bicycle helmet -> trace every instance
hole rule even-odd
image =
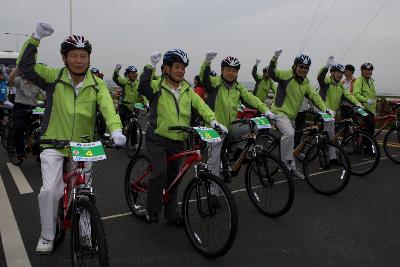
[[[70,51],[76,49],[81,49],[86,50],[91,55],[92,47],[89,41],[84,38],[83,36],[79,35],[70,35],[61,43],[61,47],[60,52],[65,55]]]
[[[137,72],[137,71],[136,67],[132,65],[133,66],[128,66],[125,71],[126,75],[127,74],[131,72]]]
[[[213,70],[211,70],[209,74],[210,76],[215,77],[217,76],[217,73]]]
[[[171,49],[164,54],[163,59],[163,65],[171,66],[174,62],[177,62],[182,63],[187,67],[189,63],[189,59],[187,55],[183,50],[177,49]]]
[[[311,64],[311,59],[308,55],[302,54],[299,55],[295,58],[294,63],[295,65],[300,64],[302,64],[310,66]]]
[[[221,63],[221,67],[228,67],[226,66],[232,67],[238,70],[240,69],[240,63],[238,59],[235,57],[229,56],[225,58],[224,58]]]
[[[374,68],[374,67],[371,63],[365,62],[367,63],[363,63],[361,66],[361,70],[369,69],[373,70]]]
[[[342,64],[337,63],[337,64],[332,65],[330,69],[331,73],[333,71],[338,71],[344,73],[345,68],[344,67]]]
[[[95,67],[93,67],[89,70],[94,74],[100,73],[99,69]]]
[[[268,72],[268,67],[267,66],[263,68],[263,73]]]

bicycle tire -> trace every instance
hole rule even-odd
[[[252,204],[263,214],[269,217],[278,217],[283,215],[289,211],[293,203],[294,197],[294,185],[293,178],[286,166],[277,157],[264,153],[259,156],[261,158],[253,158],[246,168],[245,180],[246,190]],[[276,196],[282,201],[275,201],[275,192]],[[252,174],[254,170],[255,175]]]
[[[151,168],[150,160],[144,154],[140,154],[133,157],[128,164],[125,174],[124,185],[125,198],[127,202],[128,206],[131,211],[133,215],[142,218],[144,217],[146,212],[145,207],[147,199],[147,185],[151,175],[151,172],[141,181],[139,186],[143,187],[144,190],[139,190],[135,187],[133,185],[134,182],[138,182],[140,176],[145,173],[145,169]]]
[[[238,223],[238,216],[236,204],[232,194],[226,184],[219,180],[219,178],[207,172],[199,172],[198,177],[191,180],[184,190],[182,206],[182,214],[184,219],[185,231],[190,242],[199,253],[208,258],[217,258],[227,253],[232,246],[237,233]],[[213,226],[217,226],[216,232],[204,236],[197,231],[198,229],[196,226],[200,224],[201,229],[206,224],[208,230],[214,230]],[[212,220],[219,220],[224,215],[223,208],[227,208],[227,218],[222,218],[229,226],[225,227],[219,222],[213,225]],[[224,235],[219,245],[209,244],[210,238],[215,239],[220,235]],[[211,185],[218,189],[218,193],[211,195],[210,190]],[[192,213],[192,206],[194,210]]]
[[[79,196],[73,209],[72,222],[71,245],[72,266],[76,267],[79,266],[108,266],[108,251],[104,229],[103,224],[98,211],[93,202],[86,196]],[[85,213],[85,224],[80,219],[81,215]],[[89,255],[89,259],[84,258]],[[84,236],[80,234],[84,232]],[[87,219],[88,215],[90,219]],[[93,264],[93,260],[96,264]],[[90,220],[90,223],[87,222]]]
[[[366,132],[362,131],[356,131],[346,137],[341,143],[342,148],[348,157],[350,161],[351,165],[351,174],[358,176],[363,176],[368,174],[375,170],[380,160],[380,147],[376,141],[371,135]],[[370,151],[365,144],[368,143],[372,144],[372,147]],[[361,163],[357,161],[360,161],[359,156],[362,156]],[[368,159],[364,158],[366,157],[371,157]],[[363,169],[362,166],[367,166]],[[367,164],[371,162],[373,164]]]
[[[18,159],[14,140],[14,136],[13,131],[11,131],[8,133],[7,140],[7,154],[9,159],[12,164],[17,166],[21,165],[23,161],[22,159]]]
[[[140,150],[142,145],[142,141],[143,137],[142,130],[140,124],[135,120],[133,120],[128,123],[127,127],[126,144],[126,152],[129,158],[133,158]],[[133,134],[132,127],[133,124],[136,124],[136,132],[137,138],[135,143],[132,142],[133,138],[132,139]]]
[[[12,131],[12,123],[11,121],[9,122],[4,126],[1,137],[1,142],[3,146],[4,149],[7,150],[7,138],[9,134],[10,131]]]
[[[399,164],[400,164],[400,156],[397,156],[391,151],[390,146],[392,144],[388,144],[391,142],[395,142],[397,143],[395,144],[400,146],[400,127],[394,127],[387,132],[384,138],[383,145],[383,146],[385,153],[391,161],[392,160],[394,163]],[[400,150],[399,146],[398,148],[397,146],[397,150]],[[394,136],[394,137],[391,136],[395,135]]]
[[[262,145],[265,151],[270,154],[271,153],[277,148],[275,147],[279,147],[279,137],[272,133],[270,132],[262,131],[258,133],[256,139],[256,144],[261,145]]]
[[[303,172],[307,182],[313,190],[324,195],[330,195],[338,193],[346,187],[351,177],[351,165],[349,159],[340,146],[328,140],[321,138],[319,143],[315,144],[308,150],[303,163]],[[332,166],[329,160],[329,148],[333,148],[338,160],[340,164],[337,169],[333,168],[329,171],[326,169]],[[335,177],[332,179],[319,179],[318,175],[323,175],[325,174],[334,176],[337,172],[339,179]],[[311,173],[310,168],[315,166],[317,171],[316,173]],[[332,180],[334,185],[327,189],[327,184]],[[317,160],[315,164],[312,159]],[[318,155],[315,157],[312,155]]]
[[[56,231],[55,235],[54,244],[56,246],[61,243],[64,239],[66,230],[65,231],[64,222],[64,214],[63,199],[62,197],[59,201],[59,204],[57,212],[56,227]]]

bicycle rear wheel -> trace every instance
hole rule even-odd
[[[237,234],[238,220],[237,208],[233,197],[228,187],[215,176],[209,173],[204,172],[200,172],[197,178],[191,180],[185,189],[183,197],[182,212],[185,224],[185,230],[189,240],[196,250],[206,257],[213,258],[219,257],[228,252],[232,245]]]
[[[325,139],[320,139],[319,143],[314,145],[308,150],[303,163],[303,170],[307,183],[317,192],[326,195],[336,194],[344,189],[347,185],[351,176],[351,166],[348,158],[341,147]],[[333,158],[337,161],[332,162]]]
[[[108,266],[108,252],[102,220],[101,220],[97,209],[92,201],[86,196],[80,196],[77,200],[76,206],[73,211],[72,220],[71,247],[72,259],[72,266]]]
[[[128,205],[134,216],[144,217],[146,213],[146,206],[148,185],[151,174],[151,166],[150,161],[145,155],[141,155],[141,154],[134,157],[129,163],[126,170],[124,182],[125,197]]]
[[[248,195],[253,205],[263,214],[270,217],[276,217],[281,216],[289,211],[294,199],[294,184],[293,179],[285,165],[280,160],[273,156],[265,153],[253,159],[246,169],[245,182]]]
[[[367,174],[373,171],[377,166],[380,160],[380,149],[378,144],[374,138],[369,134],[365,132],[361,131],[356,131],[348,136],[342,141],[341,146],[348,157],[351,164],[351,173],[357,176],[362,176]]]
[[[10,131],[12,131],[12,127],[13,127],[11,122],[8,122],[4,127],[1,134],[1,141],[3,148],[7,150],[7,138],[9,134]]]
[[[128,123],[127,127],[127,131],[126,138],[127,136],[126,145],[126,151],[129,158],[132,158],[140,151],[142,143],[143,133],[142,135],[142,130],[140,124],[135,120],[133,120]]]
[[[393,128],[388,131],[384,138],[383,145],[384,150],[386,155],[396,164],[400,164],[400,127],[395,127],[397,128]]]

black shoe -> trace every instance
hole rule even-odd
[[[160,220],[159,219],[158,213],[148,212],[146,212],[145,219],[146,222],[149,223],[156,223]]]
[[[166,219],[166,224],[182,228],[184,227],[184,222],[183,218],[179,215],[174,219],[172,220]]]
[[[19,160],[26,160],[27,158],[27,157],[25,153],[21,153],[23,154],[17,154],[18,161]]]
[[[330,165],[338,166],[342,166],[341,162],[336,159],[331,159],[329,162]]]

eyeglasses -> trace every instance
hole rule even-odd
[[[300,69],[309,70],[309,66],[307,65],[298,65],[298,66]]]

